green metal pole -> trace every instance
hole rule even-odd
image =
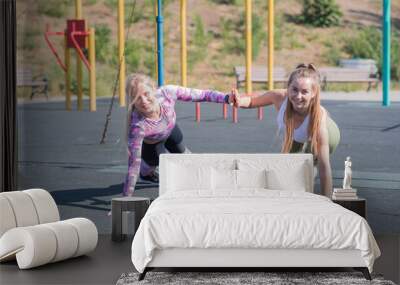
[[[383,45],[382,66],[382,74],[383,102],[383,106],[390,106],[390,50],[391,38],[390,33],[391,35],[390,28],[390,7],[391,5],[390,0],[383,0],[383,40],[382,47]]]

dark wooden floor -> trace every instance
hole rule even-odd
[[[130,256],[132,239],[128,239],[120,243],[111,242],[111,235],[100,235],[98,244],[96,250],[91,253],[87,256],[83,256],[27,270],[19,270],[16,262],[9,262],[0,265],[0,285],[29,284],[115,284],[122,273],[134,271]]]
[[[95,251],[88,255],[28,270],[19,270],[16,262],[9,262],[0,265],[0,285],[32,284],[36,285],[47,284],[115,284],[122,273],[135,271],[130,256],[132,238],[128,238],[124,242],[118,243],[112,242],[110,235],[100,235],[98,245]],[[374,273],[379,273],[384,275],[385,279],[391,280],[398,284],[400,280],[400,236],[396,235],[386,236],[377,236],[376,239],[383,254],[376,262],[374,268]],[[335,271],[335,269],[331,269],[328,271]],[[305,271],[314,271],[311,269]]]

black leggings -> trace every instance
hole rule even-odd
[[[157,143],[153,144],[148,144],[143,141],[142,148],[142,152],[141,156],[144,161],[150,166],[159,166],[159,155],[162,153],[166,153],[166,149],[171,153],[184,153],[185,147],[183,143],[183,136],[181,131],[177,124],[176,124],[171,133],[167,139]]]

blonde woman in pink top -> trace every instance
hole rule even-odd
[[[183,142],[183,135],[176,122],[175,104],[176,100],[184,101],[199,102],[229,103],[229,95],[221,92],[209,90],[201,90],[172,85],[163,86],[157,89],[154,82],[147,76],[140,74],[133,74],[128,77],[126,87],[126,94],[128,98],[127,128],[127,138],[129,159],[128,160],[128,171],[125,182],[123,192],[123,196],[129,196],[133,194],[136,182],[140,174],[141,179],[158,182],[158,177],[154,170],[159,162],[159,155],[167,150],[172,153],[183,153],[188,151]]]

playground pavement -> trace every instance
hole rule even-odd
[[[87,99],[83,111],[76,111],[76,101],[73,102],[74,111],[65,111],[63,97],[47,100],[38,99],[18,103],[19,159],[19,189],[36,188],[43,188],[51,192],[59,207],[62,219],[74,217],[87,217],[95,222],[100,233],[111,233],[111,219],[107,214],[110,210],[110,199],[121,195],[122,185],[127,169],[127,155],[125,143],[125,120],[126,110],[115,104],[105,144],[99,144],[111,98],[102,98],[97,100],[97,112],[89,112]],[[367,219],[375,233],[400,233],[400,92],[396,91],[391,94],[392,104],[388,107],[382,107],[380,92],[322,93],[322,104],[329,112],[341,130],[341,141],[331,160],[335,187],[340,187],[343,175],[344,161],[347,156],[351,156],[353,163],[353,187],[357,188],[359,196],[367,198]],[[184,134],[184,141],[191,151],[197,153],[275,153],[280,151],[280,142],[276,135],[276,112],[270,107],[264,108],[264,120],[258,121],[256,110],[239,110],[239,120],[237,124],[232,123],[230,110],[228,120],[222,120],[222,106],[218,104],[201,103],[201,123],[195,123],[194,112],[195,108],[193,103],[178,102],[176,107],[177,121]],[[135,195],[140,196],[157,197],[157,192],[150,183],[139,182]],[[316,179],[316,191],[319,191],[319,179]]]

